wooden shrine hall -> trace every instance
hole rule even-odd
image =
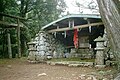
[[[55,21],[54,21],[43,27],[42,26],[42,30],[43,30],[49,33],[49,34],[53,34],[54,36],[65,44],[67,48],[74,48],[75,46],[75,41],[73,39],[75,35],[75,30],[77,30],[78,38],[78,47],[79,49],[94,48],[96,47],[96,45],[94,41],[94,39],[95,39],[99,36],[103,36],[104,32],[104,26],[101,20],[101,19],[100,15],[90,14],[80,14],[78,15],[69,15],[61,18]]]
[[[99,63],[103,65],[104,63],[103,51],[104,50],[103,46],[104,48],[103,41],[104,43],[103,36],[104,38],[106,31],[105,33],[105,28],[102,22],[100,15],[90,14],[81,14],[77,15],[68,15],[63,17],[48,24],[42,27],[42,31],[39,31],[38,35],[37,33],[35,39],[28,43],[29,47],[29,53],[28,60],[33,61],[43,61],[47,59],[48,58],[74,58],[78,57],[80,59],[94,59],[96,60],[96,64],[99,65]],[[99,56],[102,55],[101,57]]]

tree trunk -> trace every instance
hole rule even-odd
[[[111,41],[113,51],[114,51],[115,56],[119,63],[120,61],[120,17],[118,5],[117,5],[113,2],[118,1],[119,3],[119,0],[113,0],[115,1],[111,0],[97,0],[99,7],[100,13],[104,24],[107,30],[108,36],[109,36],[109,40]],[[120,65],[118,65],[118,69],[120,70]]]

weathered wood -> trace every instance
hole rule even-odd
[[[69,22],[69,29],[71,27],[70,20]]]
[[[87,19],[87,20],[89,27],[89,31],[91,34],[91,31],[90,20]]]
[[[0,27],[5,28],[15,28],[19,25],[17,24],[9,23],[4,21],[0,21],[0,24],[5,26],[0,26]],[[24,26],[20,25],[18,26],[22,27]]]
[[[72,22],[72,27],[74,27],[74,19]]]
[[[17,19],[25,20],[27,20],[21,17],[10,15],[4,13],[0,13],[1,16],[4,16]]]
[[[49,29],[48,33],[59,32],[64,31],[77,29],[81,28],[85,28],[91,26],[103,25],[103,23],[101,22],[96,22],[98,23],[94,23],[82,25],[76,26],[69,28],[70,27],[56,29],[50,30]]]
[[[74,20],[69,20],[69,24],[68,22],[69,28],[74,27]]]
[[[0,13],[0,16],[4,17],[2,18],[6,17],[13,18],[15,20],[17,20],[17,24],[10,23],[3,21],[5,20],[0,21],[0,26],[1,24],[0,28],[5,29],[3,28],[8,28],[6,29],[11,28],[16,28],[17,30],[17,38],[18,52],[18,57],[21,57],[21,48],[20,35],[20,27],[23,27],[23,25],[22,23],[21,25],[19,20],[27,20],[25,19],[24,18],[15,16],[2,13]],[[11,34],[7,33],[8,39],[8,48],[9,58],[12,58],[12,54],[11,45],[10,35]],[[4,43],[3,45],[3,54],[4,52]],[[4,34],[3,33],[3,35],[4,35]]]
[[[8,50],[9,58],[12,58],[12,53],[11,44],[10,33],[8,31],[7,35],[8,39]]]
[[[18,55],[19,59],[21,56],[21,47],[20,34],[20,29],[19,22],[19,18],[17,21],[18,25],[17,30],[17,36],[18,48],[18,53],[19,57]]]

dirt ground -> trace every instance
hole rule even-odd
[[[78,78],[80,76],[78,75],[84,74],[88,74],[95,73],[95,74],[99,71],[94,68],[80,67],[75,67],[59,66],[58,65],[56,66],[57,65],[54,66],[41,63],[37,64],[33,64],[29,63],[24,59],[25,60],[17,59],[15,59],[11,60],[0,60],[0,80],[82,80]],[[111,69],[106,69],[109,70]]]

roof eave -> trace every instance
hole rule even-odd
[[[50,23],[46,25],[41,28],[43,30],[52,25],[53,24],[54,24],[65,19],[70,18],[76,17],[83,18],[91,18],[100,19],[101,18],[100,15],[96,14],[81,14],[79,15],[71,15],[65,16]]]

